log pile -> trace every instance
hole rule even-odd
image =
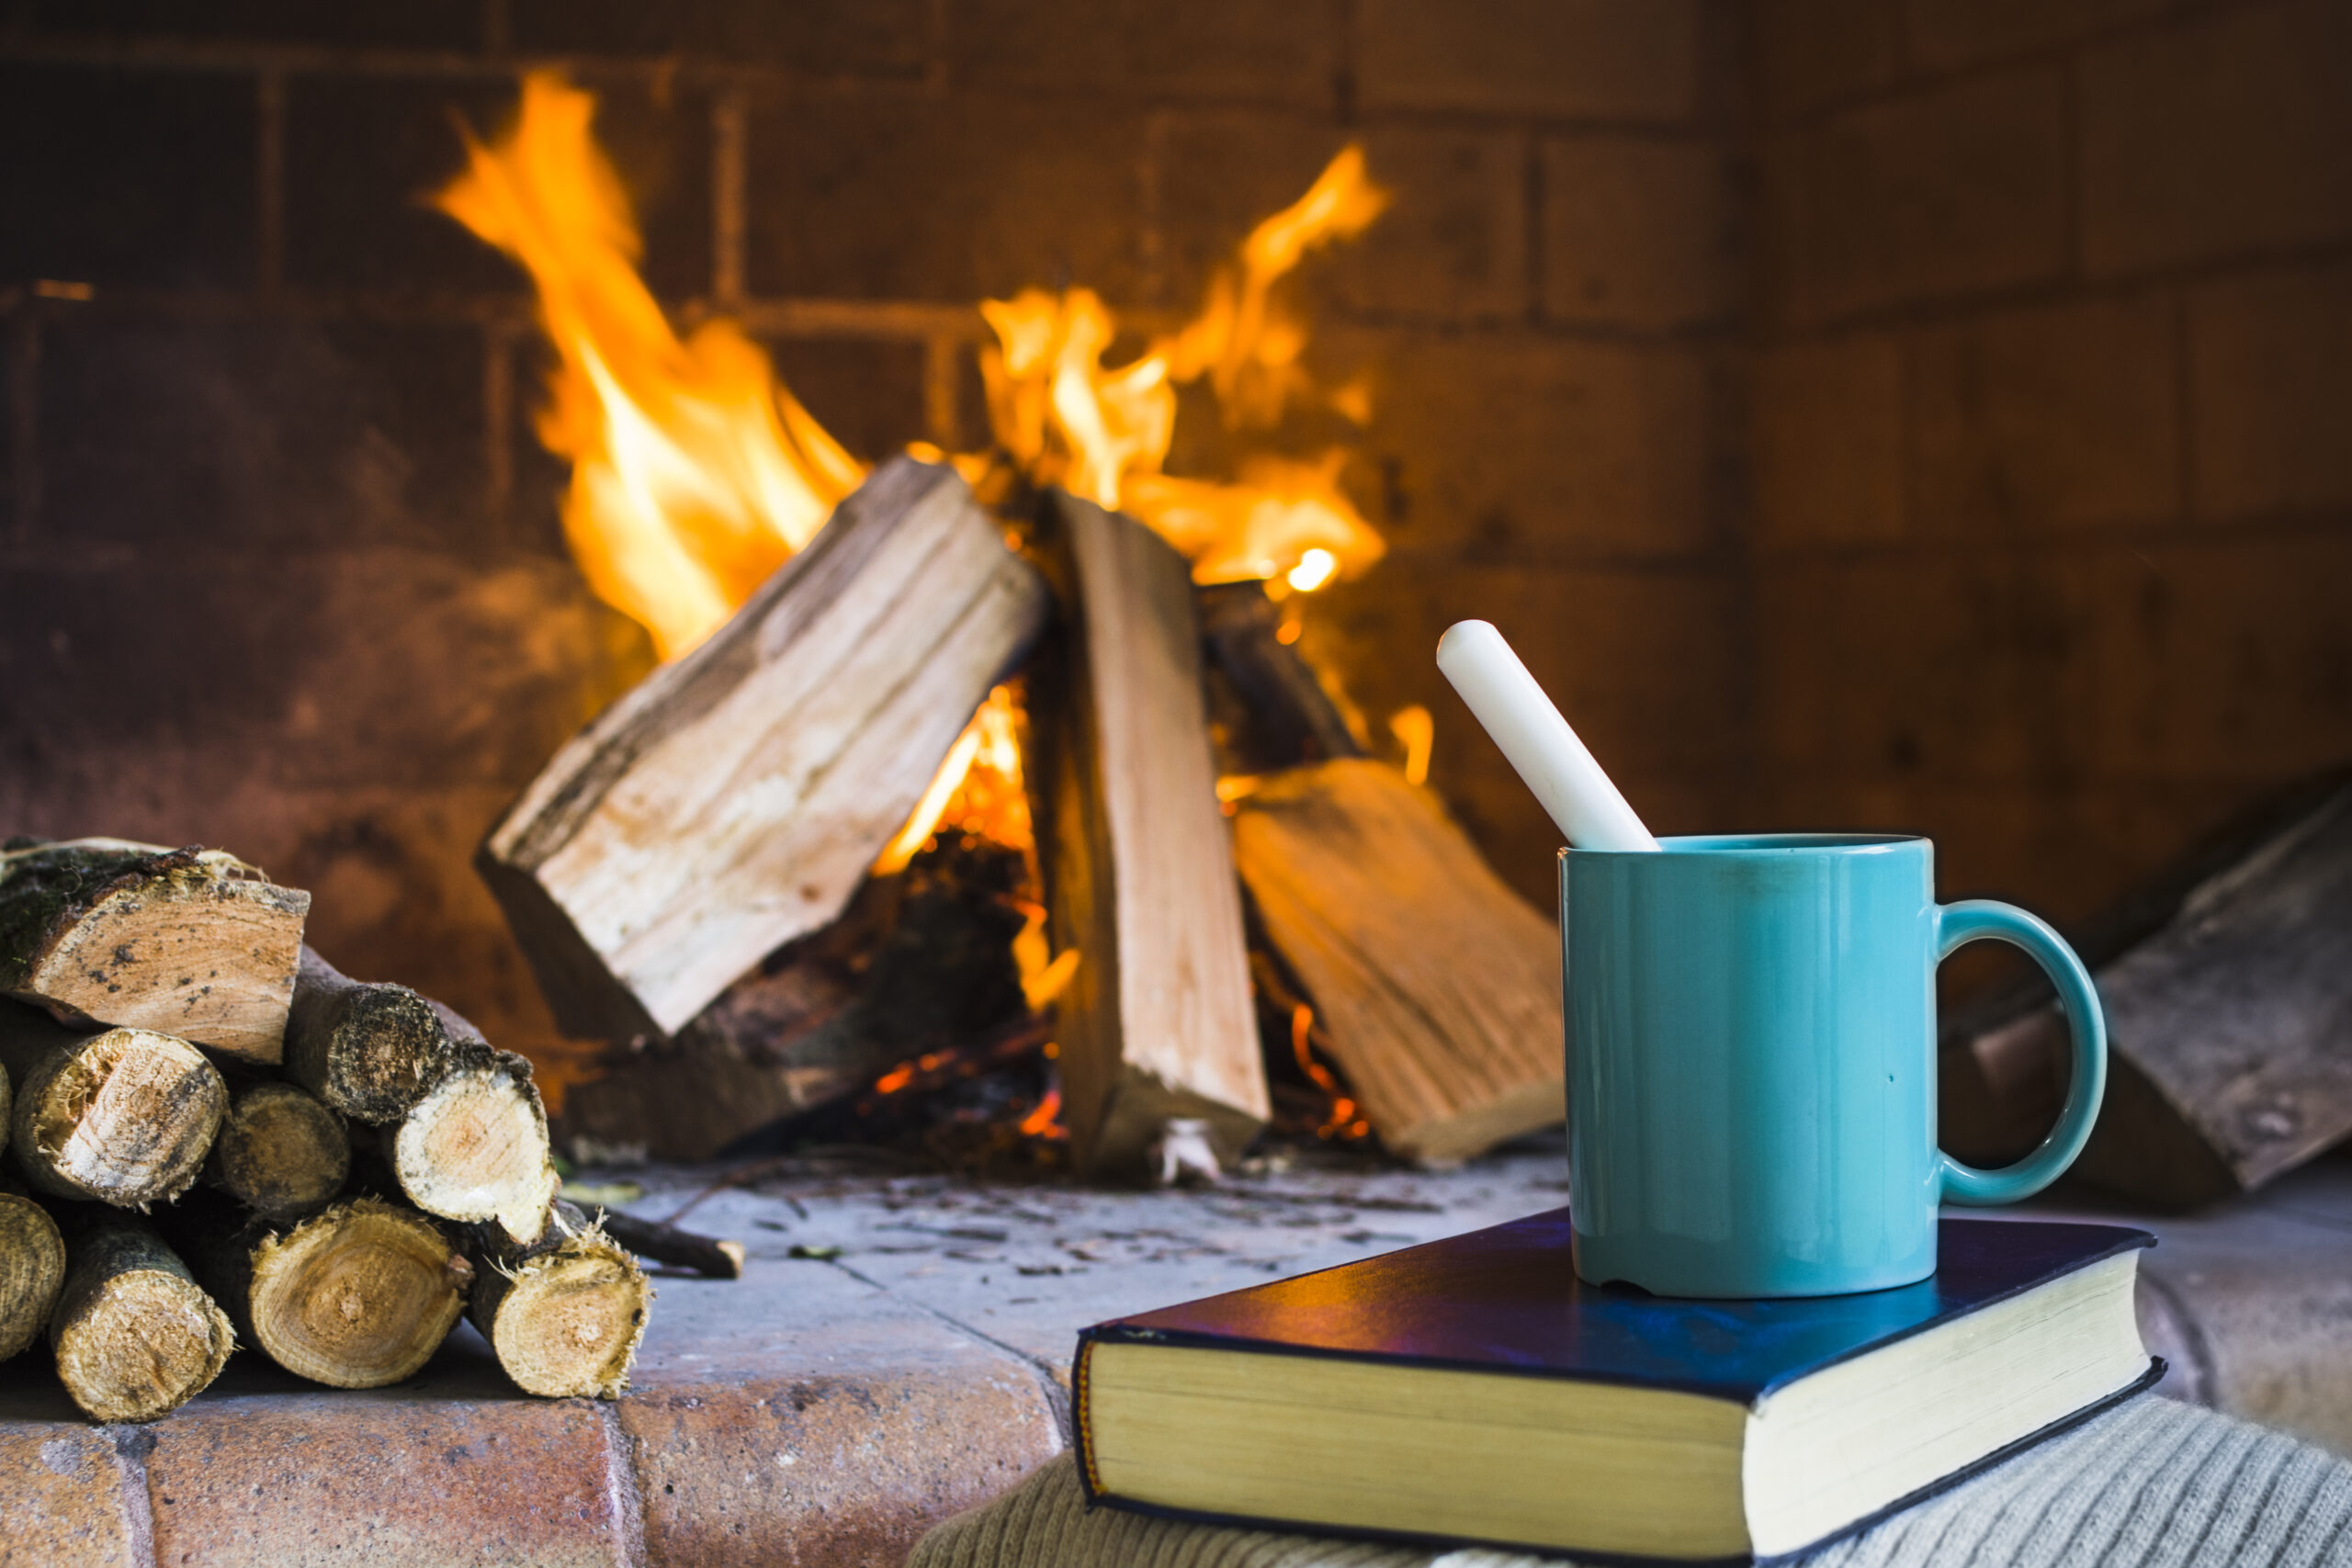
[[[647,679],[553,760],[486,840],[479,860],[565,1028],[608,1042],[601,1077],[570,1089],[562,1131],[580,1148],[694,1161],[750,1156],[904,1124],[868,1111],[1000,1059],[1006,1041],[1052,1058],[1055,1102],[1013,1100],[1012,1121],[1044,1117],[1081,1174],[1143,1176],[1173,1122],[1198,1123],[1206,1158],[1229,1166],[1274,1113],[1267,1062],[1306,1061],[1331,1105],[1354,1105],[1391,1153],[1423,1165],[1451,1164],[1563,1118],[1564,1094],[1556,945],[1549,920],[1509,892],[1431,794],[1370,753],[1364,724],[1294,647],[1298,632],[1258,582],[1196,586],[1187,561],[1148,526],[1060,491],[1006,494],[992,521],[949,468],[888,462],[707,643]],[[1019,770],[1030,823],[1018,844],[937,837],[914,861],[876,866],[990,686],[1018,668],[1024,727]],[[1016,936],[1037,944],[1016,971],[1008,951]]]
[[[535,1394],[613,1396],[622,1389],[647,1321],[651,1292],[638,1260],[596,1219],[560,1201],[544,1112],[527,1062],[496,1049],[462,1017],[403,987],[350,980],[300,943],[309,898],[223,855],[101,840],[11,843],[0,869],[0,1359],[46,1337],[62,1383],[93,1420],[153,1421],[206,1388],[242,1342],[302,1377],[334,1387],[377,1388],[413,1375],[469,1309],[515,1384]],[[658,1227],[616,1228],[705,1273],[739,1274],[742,1249]],[[85,987],[59,954],[113,977]]]

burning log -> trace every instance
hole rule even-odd
[[[2079,945],[2092,965],[2111,1039],[2109,1098],[2075,1173],[2122,1195],[2183,1208],[2255,1189],[2352,1134],[2352,1056],[2344,1049],[2344,1020],[2352,1014],[2352,784],[2335,776],[2260,809],[2093,925]],[[1996,1161],[2020,1155],[2045,1131],[2064,1091],[2065,1027],[2054,1006],[2025,992],[1961,1028],[1941,1055],[1951,1145],[1964,1156]]]
[[[1311,762],[1365,755],[1365,748],[1350,727],[1341,709],[1293,642],[1284,642],[1281,611],[1259,582],[1214,584],[1198,590],[1196,597],[1203,634],[1209,712],[1222,774],[1256,774]]]
[[[16,1084],[8,1154],[29,1186],[40,1193],[135,1208],[176,1196],[194,1180],[215,1137],[227,1103],[227,1089],[217,1069],[187,1042],[142,1029],[119,1027],[80,1035],[31,1007],[0,1002],[0,1063]]]
[[[1029,646],[1044,618],[1047,596],[1035,571],[1012,552],[954,472],[900,458],[886,464],[837,509],[831,522],[705,644],[658,671],[566,746],[492,832],[479,859],[565,1031],[616,1039],[675,1032],[769,951],[839,916],[881,850],[903,825],[987,691]]]
[[[147,1224],[129,1216],[102,1211],[78,1218],[67,1239],[68,1268],[49,1330],[59,1376],[75,1403],[95,1420],[140,1422],[156,1420],[209,1386],[222,1369],[234,1344],[228,1316],[196,1281],[186,1264]]]
[[[716,1279],[741,1279],[747,1253],[740,1241],[713,1238],[619,1213],[601,1213],[598,1222],[610,1239],[637,1257]]]
[[[18,841],[0,857],[0,989],[71,1021],[132,1027],[176,1035],[240,1060],[270,1066],[278,1063],[309,894],[270,885],[257,871],[223,853],[96,839],[53,843]]]
[[[1065,1109],[1081,1169],[1139,1168],[1170,1118],[1203,1119],[1220,1158],[1233,1158],[1270,1113],[1250,998],[1242,915],[1229,844],[1218,807],[1202,694],[1200,638],[1186,562],[1146,526],[1057,491],[1042,529],[1066,633],[1033,678],[1031,720],[1037,761],[1029,771],[1043,811],[1038,836],[1055,949],[1080,953],[1079,969],[1057,1007]]]
[[[316,1099],[293,1084],[263,1080],[235,1091],[203,1169],[207,1182],[227,1192],[260,1217],[277,1223],[293,1222],[324,1208],[341,1191],[349,1171],[351,1149],[341,1121]]]
[[[369,1124],[398,1122],[458,1065],[458,1049],[427,1000],[403,986],[356,982],[343,976],[316,953],[304,946],[286,1031],[285,1076],[334,1110]]]
[[[19,1193],[0,1191],[0,1361],[26,1350],[48,1325],[63,1281],[66,1261],[64,1244],[54,1220],[40,1203]]]
[[[494,1232],[477,1229],[476,1281],[469,1314],[512,1381],[526,1392],[548,1397],[616,1397],[624,1391],[649,1315],[652,1289],[631,1253],[572,1204],[559,1201],[540,1240],[519,1247]]]
[[[1235,855],[1270,942],[1307,990],[1351,1090],[1388,1148],[1423,1164],[1457,1163],[1515,1135],[1560,1122],[1566,1111],[1557,932],[1502,884],[1435,799],[1385,762],[1340,760],[1270,775],[1236,802]]]
[[[470,1023],[436,1002],[432,1006],[456,1050],[458,1063],[394,1126],[379,1130],[376,1143],[402,1196],[424,1213],[461,1223],[496,1222],[514,1241],[537,1240],[560,1181],[553,1164],[546,1114],[526,1058],[493,1049]]]
[[[287,1370],[314,1382],[343,1388],[373,1388],[399,1382],[419,1370],[447,1337],[463,1309],[473,1270],[438,1226],[420,1213],[366,1198],[337,1203],[280,1235],[261,1223],[214,1234],[190,1249],[242,1335]]]

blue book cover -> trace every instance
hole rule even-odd
[[[2143,1230],[2093,1224],[1947,1218],[1939,1222],[1938,1273],[1912,1286],[1853,1295],[1742,1301],[1662,1299],[1628,1286],[1590,1286],[1573,1274],[1568,1211],[1564,1208],[1375,1258],[1097,1325],[1081,1332],[1074,1377],[1080,1467],[1091,1497],[1134,1506],[1100,1490],[1090,1461],[1087,1365],[1092,1346],[1119,1341],[1593,1382],[1682,1392],[1748,1404],[1798,1380],[2155,1241]],[[2087,1409],[2000,1450],[1895,1506],[1904,1506],[2090,1414]],[[2114,1397],[2139,1392],[2162,1372],[2154,1361],[2146,1376]]]

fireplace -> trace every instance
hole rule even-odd
[[[2234,6],[2082,23],[1952,6],[1408,5],[1064,16],[1047,6],[797,7],[779,18],[698,4],[658,18],[488,0],[301,21],[267,7],[192,18],[162,7],[20,6],[0,31],[0,309],[6,322],[6,818],[20,830],[226,844],[315,896],[314,938],[347,966],[446,996],[501,1041],[560,1067],[563,1037],[469,858],[492,821],[566,739],[652,667],[647,633],[589,592],[558,524],[565,471],[537,436],[545,355],[524,277],[425,200],[514,110],[525,71],[556,68],[586,91],[644,232],[643,276],[674,321],[740,321],[808,410],[858,459],[988,442],[979,299],[1085,286],[1132,325],[1114,362],[1195,311],[1216,265],[1353,141],[1394,206],[1295,281],[1319,378],[1362,388],[1368,412],[1339,480],[1386,557],[1312,596],[1301,643],[1374,722],[1419,705],[1435,717],[1429,777],[1504,879],[1548,908],[1554,833],[1430,662],[1438,630],[1466,615],[1500,624],[1658,831],[1812,826],[1916,829],[1938,838],[1945,893],[1993,892],[2079,917],[2270,785],[2341,758],[2351,737],[2346,354],[2342,21],[2325,6]],[[1237,457],[1215,420],[1182,420],[1170,472],[1228,474]]]

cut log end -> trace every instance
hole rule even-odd
[[[30,1199],[15,1193],[0,1193],[0,1361],[27,1349],[47,1326],[65,1278],[66,1252],[57,1226],[45,1209]]]
[[[333,1207],[281,1236],[266,1237],[252,1247],[244,1307],[253,1338],[277,1363],[296,1374],[332,1386],[361,1389],[390,1384],[413,1374],[440,1346],[462,1311],[472,1270],[438,1227],[420,1215],[368,1200],[356,1200]]]
[[[286,1075],[331,1108],[361,1122],[381,1125],[400,1120],[457,1064],[460,1054],[429,1001],[403,987],[352,981],[305,948],[286,1036]]]
[[[525,1392],[547,1397],[616,1397],[623,1392],[649,1317],[652,1288],[633,1257],[597,1229],[593,1229],[484,1279],[479,1289],[473,1316],[509,1376]]]
[[[123,1216],[108,1216],[76,1236],[50,1336],[61,1381],[79,1406],[96,1420],[141,1423],[162,1417],[209,1385],[223,1368],[235,1341],[229,1319],[150,1227]]]
[[[553,1165],[545,1114],[536,1090],[529,1082],[527,1065],[502,1053],[486,1063],[452,1072],[411,1111],[393,1134],[390,1152],[396,1179],[408,1200],[428,1213],[464,1223],[495,1222],[518,1243],[538,1238],[560,1181]]]
[[[44,845],[12,854],[0,868],[1,988],[64,1018],[168,1032],[258,1065],[278,1064],[310,895],[275,886],[225,856],[191,851],[147,851],[139,846],[91,848],[69,844]]]
[[[184,1192],[200,1169],[226,1110],[227,1091],[220,1073],[187,1042],[142,1029],[118,1028],[51,1046],[25,1077],[14,1108],[13,1158],[28,1183],[44,1193],[139,1209]]]
[[[341,1190],[349,1171],[351,1149],[341,1121],[315,1098],[291,1084],[261,1082],[235,1095],[204,1168],[207,1179],[236,1198],[258,1216],[279,1224],[298,1220],[326,1207]]]

